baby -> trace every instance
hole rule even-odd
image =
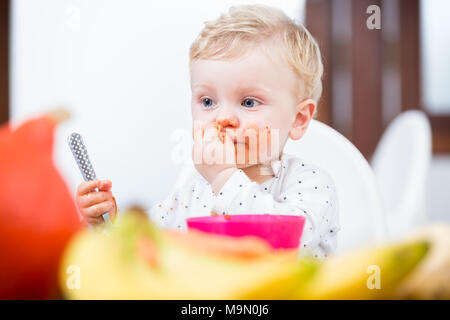
[[[323,71],[320,52],[317,43],[305,28],[297,25],[278,9],[259,5],[233,7],[214,21],[205,23],[205,27],[190,48],[190,67],[192,98],[191,102],[194,140],[193,161],[195,168],[185,181],[177,186],[166,200],[155,205],[149,212],[151,219],[162,227],[186,230],[186,218],[216,214],[272,214],[305,216],[306,220],[301,242],[301,250],[310,250],[316,257],[323,258],[335,251],[338,228],[338,206],[334,184],[328,175],[321,169],[294,156],[283,154],[282,150],[288,138],[298,140],[303,136],[316,111],[316,107],[322,91],[321,79]],[[113,220],[117,212],[117,206],[111,192],[112,181],[99,181],[82,182],[77,191],[77,205],[88,223],[95,225],[103,223],[102,213],[108,213]],[[100,192],[91,192],[96,186]]]

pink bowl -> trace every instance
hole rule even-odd
[[[282,248],[289,249],[298,248],[305,221],[304,217],[288,215],[274,215],[265,214],[261,215],[226,215],[208,216],[188,218],[187,221],[188,228],[200,230],[205,232],[219,234],[236,237],[245,236],[249,235],[259,237],[265,240],[274,248]]]

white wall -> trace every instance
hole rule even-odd
[[[450,1],[446,0],[421,0],[420,4],[421,14],[420,18],[422,22],[421,27],[422,47],[422,76],[423,96],[424,104],[428,111],[434,114],[448,114],[450,111],[450,92],[449,88],[450,76],[450,19],[447,17],[450,10]],[[435,221],[450,221],[450,156],[444,156],[443,155],[433,157],[430,171],[429,184],[429,191],[431,216],[430,218]]]
[[[430,170],[429,185],[429,197],[430,219],[433,221],[443,221],[450,222],[450,155],[433,157]]]
[[[164,198],[168,193],[180,167],[172,159],[171,154],[175,145],[170,136],[177,130],[190,130],[190,95],[188,65],[188,54],[189,46],[201,29],[204,21],[216,18],[232,4],[253,3],[249,1],[218,1],[196,0],[192,1],[82,0],[13,0],[12,5],[12,19],[11,112],[13,121],[18,122],[27,117],[38,114],[55,106],[62,105],[72,112],[73,117],[71,121],[60,126],[57,133],[55,160],[73,192],[82,179],[67,145],[67,136],[74,131],[82,133],[98,177],[111,179],[119,207],[138,203],[146,207]],[[300,8],[304,0],[261,0],[256,2],[277,6],[296,19],[301,19]]]
[[[450,76],[450,21],[449,17],[450,7],[450,1],[446,0],[421,0],[420,4],[421,34],[422,75],[423,95],[424,104],[431,113],[450,113],[450,92],[449,88]]]

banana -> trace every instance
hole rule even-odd
[[[450,224],[436,224],[423,227],[412,234],[408,237],[411,241],[419,239],[427,239],[430,243],[430,250],[423,262],[402,282],[397,291],[397,297],[401,299],[450,299]]]
[[[405,242],[388,246],[365,249],[359,251],[331,257],[324,261],[314,277],[302,288],[297,291],[293,296],[294,299],[395,299],[395,288],[405,277],[421,260],[427,252],[428,248],[428,242],[422,240],[413,242]]]

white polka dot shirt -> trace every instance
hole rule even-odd
[[[308,253],[318,258],[323,258],[334,253],[337,243],[337,234],[339,230],[338,213],[338,204],[335,187],[329,175],[319,168],[291,155],[283,154],[281,159],[271,163],[274,177],[261,184],[251,181],[242,170],[238,170],[231,176],[218,193],[214,196],[210,184],[194,169],[189,178],[176,189],[168,199],[152,207],[150,211],[150,217],[159,227],[182,230],[187,230],[186,218],[200,216],[209,216],[212,212],[231,215],[238,214],[266,214],[297,215],[306,217],[300,245],[301,252]]]

